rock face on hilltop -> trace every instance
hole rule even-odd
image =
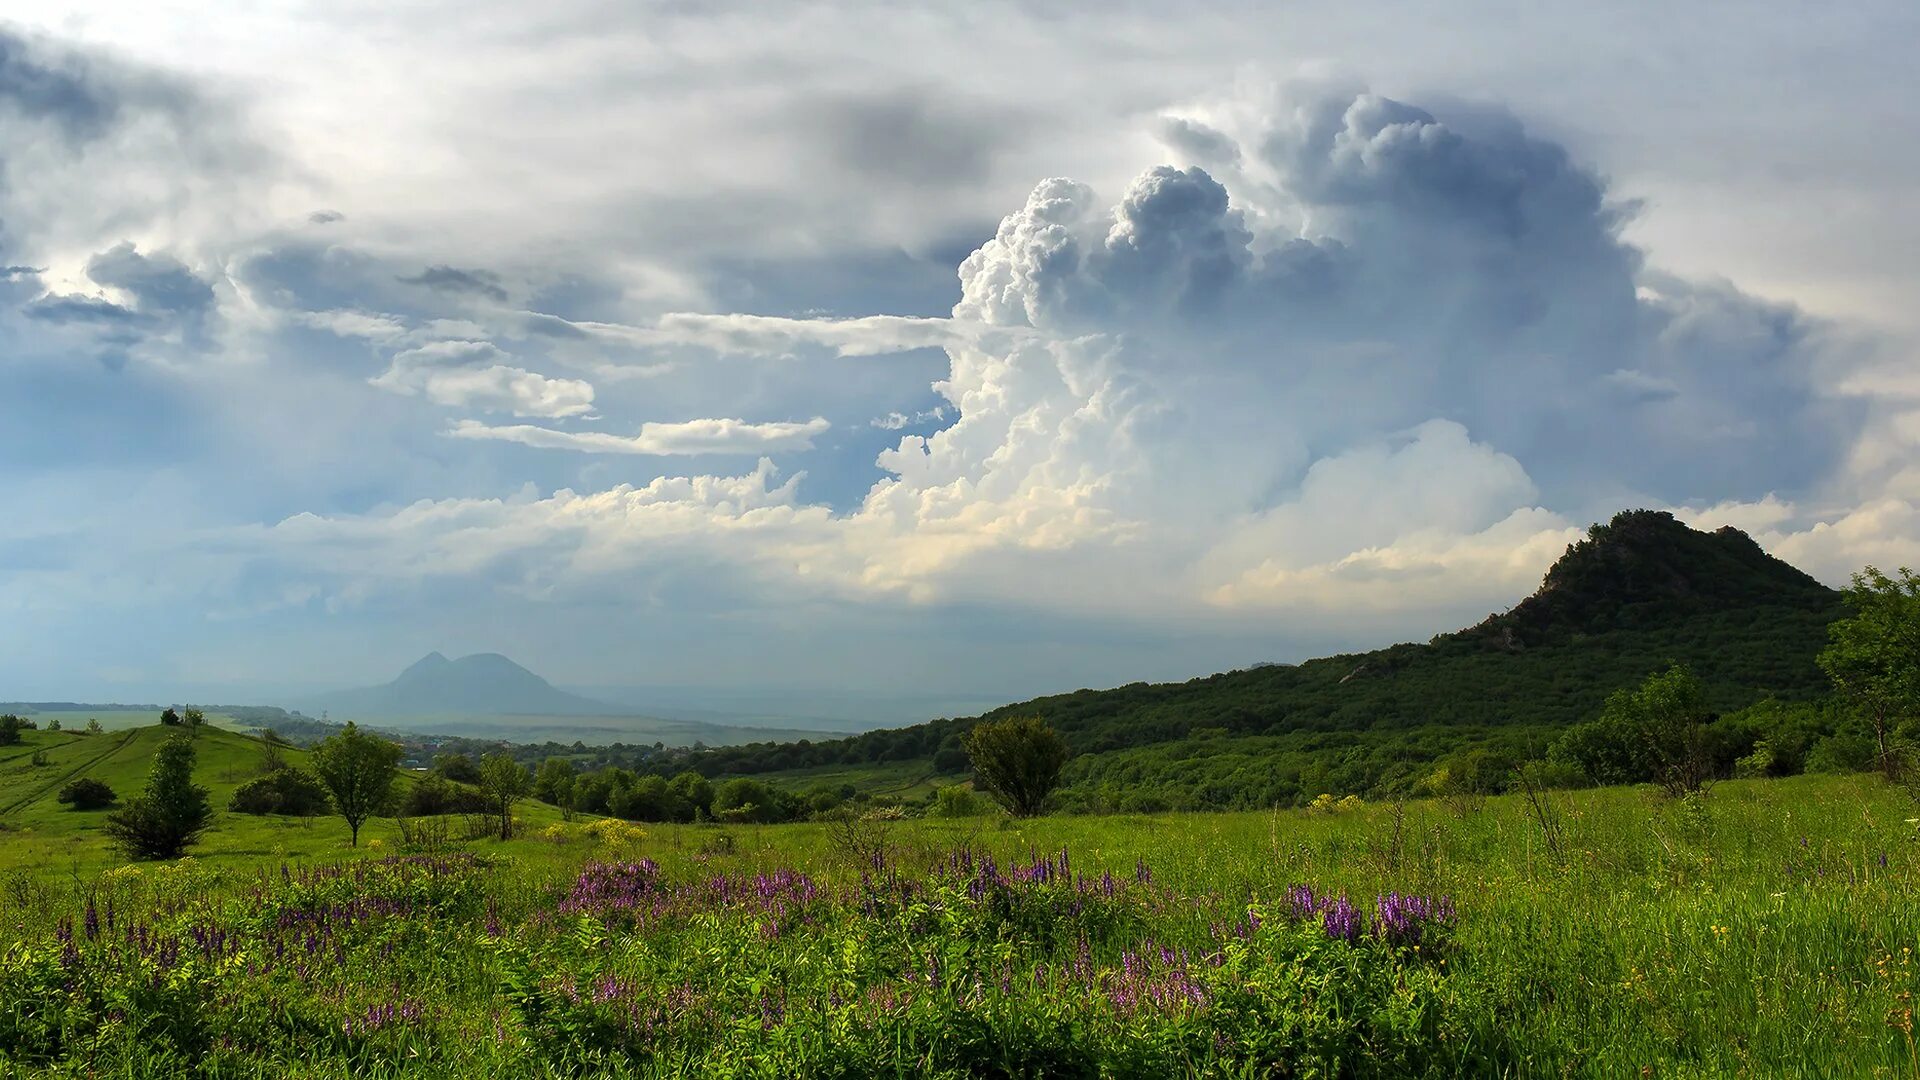
[[[1662,511],[1632,510],[1619,513],[1609,523],[1596,525],[1549,569],[1539,589],[1508,612],[1491,617],[1458,636],[1487,640],[1509,648],[1535,646],[1576,634],[1594,634],[1651,625],[1679,617],[1752,608],[1833,609],[1838,594],[1798,569],[1768,554],[1745,533],[1730,526],[1707,532],[1694,530]]]
[[[436,650],[414,663],[388,684],[330,694],[313,704],[343,716],[403,717],[454,714],[497,715],[604,715],[621,711],[612,706],[562,691],[505,656],[492,653],[475,654],[451,661]]]

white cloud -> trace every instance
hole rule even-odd
[[[511,357],[487,341],[442,341],[398,352],[386,373],[369,380],[370,384],[394,393],[424,396],[438,404],[540,417],[557,418],[587,414],[593,409],[593,385],[581,380],[551,378],[507,364]]]
[[[348,310],[331,310],[312,312],[296,312],[290,317],[295,323],[315,329],[323,330],[343,338],[362,339],[378,343],[392,342],[405,336],[408,330],[403,320],[391,315]]]
[[[826,419],[817,417],[805,422],[751,423],[736,419],[716,418],[667,423],[651,422],[643,424],[637,436],[621,436],[598,432],[568,432],[529,425],[490,426],[472,420],[460,421],[448,432],[454,438],[516,442],[533,447],[596,453],[644,455],[759,454],[811,448],[814,437],[832,427]]]

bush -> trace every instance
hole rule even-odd
[[[451,814],[485,814],[490,808],[486,796],[476,789],[452,782],[437,774],[427,774],[406,791],[400,802],[399,813],[407,817],[428,817]]]
[[[968,788],[955,785],[941,788],[935,793],[932,810],[933,816],[941,818],[964,818],[982,816],[992,811],[992,807],[988,800]]]
[[[1025,717],[979,722],[966,735],[963,743],[975,770],[976,784],[993,795],[1017,818],[1040,814],[1049,795],[1059,783],[1061,772],[1071,753],[1062,737],[1038,718]]]
[[[116,793],[105,783],[94,778],[82,777],[70,781],[61,788],[56,797],[58,801],[76,810],[95,810],[111,804],[116,799]]]
[[[330,811],[330,799],[326,790],[315,777],[297,768],[283,767],[265,776],[245,784],[234,793],[228,808],[235,812],[254,815],[275,814],[291,816],[318,816]]]

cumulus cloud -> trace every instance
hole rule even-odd
[[[568,432],[530,425],[491,426],[474,421],[460,421],[448,433],[455,438],[513,442],[533,447],[596,453],[662,456],[716,454],[760,454],[811,448],[814,437],[832,427],[826,419],[817,417],[803,422],[750,423],[742,420],[722,418],[645,423],[635,437],[596,432]]]
[[[811,351],[851,358],[939,347],[948,357],[937,409],[884,415],[871,426],[894,431],[931,417],[941,430],[903,435],[875,461],[883,473],[849,513],[786,501],[755,539],[809,553],[789,562],[715,546],[760,568],[857,595],[1051,605],[1066,610],[1251,613],[1266,618],[1352,607],[1436,620],[1477,614],[1521,596],[1584,523],[1629,501],[1672,506],[1762,505],[1771,492],[1807,491],[1841,468],[1854,433],[1855,404],[1822,390],[1831,335],[1793,309],[1653,271],[1619,233],[1626,215],[1594,172],[1508,117],[1480,110],[1447,117],[1372,94],[1320,92],[1212,125],[1189,120],[1161,131],[1201,164],[1149,167],[1110,202],[1077,180],[1045,179],[958,268],[960,295],[950,318],[819,319],[677,312],[640,325],[526,314],[524,331],[547,341],[778,357]],[[461,422],[451,435],[602,453],[769,452],[804,449],[826,424],[650,423],[631,436]],[[657,512],[680,524],[704,510],[615,500],[623,510],[592,529],[595,550],[645,543]],[[582,496],[515,510],[515,530],[574,551]],[[452,359],[409,351],[381,381],[417,388]],[[459,370],[500,371],[502,357],[471,341],[445,344]],[[335,519],[325,528],[377,528],[377,522]],[[691,476],[673,483],[709,487],[734,481]]]
[[[437,404],[540,417],[557,418],[586,414],[592,411],[594,395],[593,385],[581,380],[551,378],[510,365],[511,357],[490,342],[458,340],[436,342],[395,353],[388,371],[370,380],[371,385],[399,394],[424,396]]]

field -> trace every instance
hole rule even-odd
[[[529,805],[516,840],[455,842],[407,855],[391,822],[375,821],[352,852],[339,821],[227,817],[191,860],[122,868],[83,815],[30,795],[0,816],[0,1059],[19,1075],[424,1076],[1180,1076],[1185,1075],[1920,1076],[1910,1012],[1920,981],[1920,813],[1903,793],[1865,776],[1722,782],[1703,798],[1670,801],[1641,788],[1555,793],[1543,811],[1519,796],[1263,813],[881,821],[765,826],[636,826],[612,821],[561,823],[552,809]],[[94,768],[137,788],[144,734],[77,739],[33,733],[59,769]],[[202,736],[201,782],[230,788],[245,772],[253,741],[211,731]],[[21,791],[18,746],[0,764],[4,791]]]

